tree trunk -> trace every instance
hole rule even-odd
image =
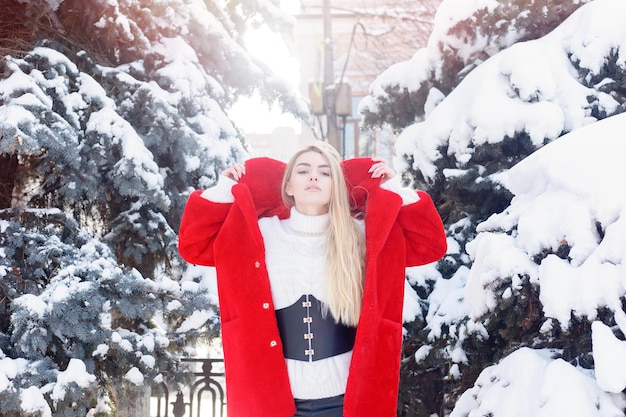
[[[16,177],[16,173],[18,165],[18,160],[17,155],[9,155],[5,154],[0,156],[0,209],[10,208],[11,207],[13,191]]]
[[[115,387],[113,391],[115,396],[116,412],[116,417],[150,417],[150,387],[144,386],[134,386],[127,385],[120,387]]]
[[[116,412],[115,417],[150,417],[150,398],[151,390],[150,386],[135,386],[130,383],[120,386],[114,386],[113,391],[115,396]],[[112,309],[111,314],[112,328],[121,328],[137,330],[140,325],[127,319],[116,309]]]

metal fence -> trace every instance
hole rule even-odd
[[[189,375],[188,383],[184,390],[173,393],[165,383],[160,384],[152,387],[152,404],[151,417],[226,417],[226,407],[224,387],[224,380],[223,359],[181,359],[192,364],[192,368],[200,368],[200,370],[192,370]],[[207,412],[207,408],[212,409]]]

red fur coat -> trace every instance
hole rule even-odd
[[[278,215],[282,219],[290,214],[280,198],[280,183],[286,164],[269,158],[255,158],[246,161],[246,173],[232,189],[235,203],[215,203],[202,198],[199,190],[192,194],[183,213],[179,236],[179,252],[188,262],[201,265],[215,266],[217,271],[226,377],[228,417],[291,417],[295,410],[272,301],[262,237],[258,225],[258,217]],[[342,162],[355,212],[365,213],[366,245],[366,273],[362,313],[359,321],[344,401],[344,417],[396,417],[402,334],[402,313],[406,266],[422,265],[438,260],[446,252],[446,239],[441,220],[429,196],[421,191],[419,202],[403,206],[399,195],[379,187],[380,179],[372,179],[368,171],[373,162],[368,158],[358,158]]]

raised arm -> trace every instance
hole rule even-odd
[[[398,222],[404,232],[407,246],[407,266],[418,266],[436,261],[446,254],[447,248],[447,240],[441,219],[431,198],[426,192],[412,190],[402,186],[394,171],[379,160],[373,160],[374,163],[368,172],[372,173],[372,178],[381,178],[381,188],[394,192],[402,197],[403,205],[398,214]]]
[[[178,246],[180,255],[188,262],[200,265],[214,266],[213,249],[213,243],[232,205],[234,198],[231,189],[245,173],[245,164],[237,163],[221,173],[217,183],[212,187],[203,191],[195,191],[188,200],[181,221]]]
[[[179,252],[186,261],[200,265],[214,266],[213,243],[233,205],[241,205],[252,206],[257,217],[277,215],[283,217],[288,216],[288,210],[283,204],[280,193],[280,186],[285,164],[279,161],[268,158],[252,158],[243,163],[236,164],[222,172],[217,184],[213,187],[204,191],[194,191],[188,201],[182,216],[179,235]],[[235,198],[235,194],[243,198]]]
[[[202,197],[203,191],[199,190],[192,193],[185,207],[181,221],[178,244],[178,250],[182,257],[187,261],[194,264],[209,266],[214,266],[213,247],[213,243],[233,203],[220,203],[211,201],[206,198]]]
[[[432,200],[428,194],[422,191],[416,191],[419,197],[419,201],[404,206],[400,209],[397,219],[399,224],[403,230],[405,235],[407,252],[407,266],[415,266],[427,264],[438,260],[445,255],[447,248],[447,243],[445,231],[440,217]]]
[[[356,212],[365,212],[368,198],[374,194],[374,189],[379,187],[398,194],[402,199],[402,206],[397,213],[397,222],[403,230],[406,240],[407,266],[414,266],[426,264],[438,260],[446,253],[447,245],[445,231],[440,217],[429,195],[425,192],[412,190],[401,186],[398,178],[393,171],[378,160],[367,158],[357,158],[344,162],[344,172],[346,176],[346,181],[349,188],[353,206]],[[378,212],[380,214],[386,212],[383,210]]]

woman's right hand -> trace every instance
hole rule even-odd
[[[245,164],[243,163],[237,163],[235,164],[229,168],[223,171],[222,174],[223,175],[235,181],[239,181],[241,177],[245,174]]]

